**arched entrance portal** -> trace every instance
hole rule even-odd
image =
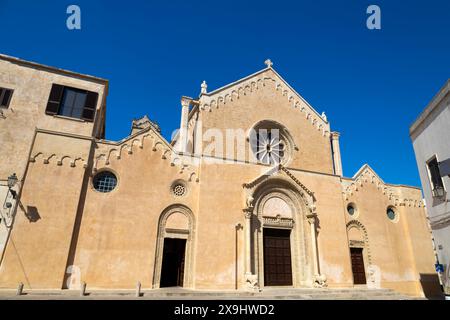
[[[155,259],[155,265],[153,281],[153,288],[168,287],[192,287],[193,281],[193,244],[194,238],[195,222],[194,217],[190,209],[181,205],[174,205],[166,209],[161,215],[159,222],[157,243]]]
[[[250,220],[250,272],[256,276],[259,287],[281,286],[310,287],[314,285],[315,277],[318,273],[317,260],[315,224],[316,218],[307,207],[302,197],[302,192],[289,182],[281,179],[270,179],[254,191],[253,196],[255,200]]]
[[[347,223],[347,234],[349,242],[350,257],[351,261],[351,265],[353,276],[353,281],[354,285],[366,285],[368,280],[367,274],[371,266],[371,257],[370,250],[368,242],[368,238],[366,229],[362,223],[356,220],[352,220]]]

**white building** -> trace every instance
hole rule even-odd
[[[440,276],[442,284],[447,295],[450,295],[450,199],[449,195],[450,191],[450,78],[443,87],[428,105],[409,130],[413,144],[426,203],[434,239],[438,262],[444,266],[444,272],[440,272]]]

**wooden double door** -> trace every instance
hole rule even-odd
[[[292,276],[291,245],[290,244],[290,230],[277,229],[263,228],[264,266],[264,286],[289,286],[293,285]]]

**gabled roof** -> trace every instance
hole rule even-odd
[[[368,164],[364,164],[355,174],[352,178],[354,180],[356,180],[362,175],[368,171],[369,172],[375,176],[384,184],[386,183],[379,177],[379,176]]]
[[[265,74],[270,74],[270,79],[275,81],[277,90],[281,89],[283,93],[292,104],[295,107],[299,106],[300,102],[304,104],[312,113],[311,117],[314,122],[319,121],[329,129],[329,123],[325,116],[323,116],[316,111],[285,79],[269,64],[266,68],[219,88],[209,92],[203,92],[200,96],[200,100],[201,108],[211,108],[212,102],[217,103],[221,98],[225,102],[227,95],[233,100],[233,94],[239,96],[240,92],[244,90],[254,80],[263,80]]]

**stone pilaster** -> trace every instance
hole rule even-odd
[[[342,163],[340,151],[340,146],[339,141],[340,133],[336,132],[332,132],[331,134],[331,138],[333,154],[333,159],[335,174],[341,176],[343,175]]]
[[[191,103],[192,99],[186,97],[182,97],[181,102],[182,109],[181,116],[180,125],[179,142],[179,146],[178,151],[181,152],[185,153],[187,150],[187,143],[188,127],[189,107]]]

